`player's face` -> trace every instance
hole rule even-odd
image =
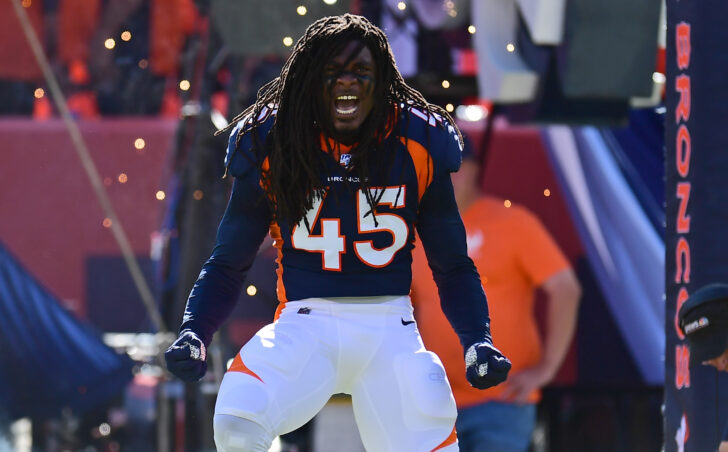
[[[726,349],[723,354],[713,359],[704,362],[703,364],[711,365],[715,367],[719,371],[723,371],[728,372],[728,349]]]
[[[323,103],[324,111],[329,116],[335,139],[345,144],[351,144],[358,140],[357,132],[373,108],[374,102],[374,90],[376,71],[375,61],[369,48],[359,41],[351,41],[338,53],[333,56],[323,67]]]

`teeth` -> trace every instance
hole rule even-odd
[[[347,109],[342,109],[336,108],[336,112],[343,115],[350,114],[354,113],[357,109],[356,105],[355,107],[354,107]]]
[[[343,108],[337,107],[336,110],[337,114],[342,115],[350,115],[355,113],[358,109],[358,96],[354,95],[341,95],[336,97],[336,101],[352,101],[357,102],[356,104],[348,108]]]

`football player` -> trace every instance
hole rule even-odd
[[[475,387],[486,388],[504,381],[511,364],[492,344],[486,298],[478,274],[467,255],[465,233],[454,198],[450,175],[461,163],[462,137],[449,115],[406,84],[397,69],[384,32],[363,17],[347,14],[316,20],[296,44],[281,73],[259,91],[257,102],[234,119],[226,157],[227,173],[235,178],[229,203],[219,227],[216,244],[189,296],[178,340],[164,353],[169,370],[185,381],[198,381],[206,371],[206,347],[233,307],[246,274],[265,235],[270,234],[278,251],[277,265],[279,306],[273,323],[261,329],[236,355],[220,386],[214,414],[214,438],[219,451],[267,451],[274,437],[299,427],[313,417],[334,393],[350,393],[363,444],[371,451],[457,451],[455,403],[440,360],[424,348],[413,318],[410,300],[411,257],[416,227],[440,293],[442,309],[462,342],[468,380]]]

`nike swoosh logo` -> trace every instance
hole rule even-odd
[[[413,320],[405,321],[402,317],[401,320],[402,325],[409,325],[415,323],[415,321]]]

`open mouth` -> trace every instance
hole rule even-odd
[[[348,116],[353,115],[357,112],[359,105],[359,100],[358,96],[354,95],[342,95],[335,98],[334,104],[335,110],[338,115],[344,116]]]

